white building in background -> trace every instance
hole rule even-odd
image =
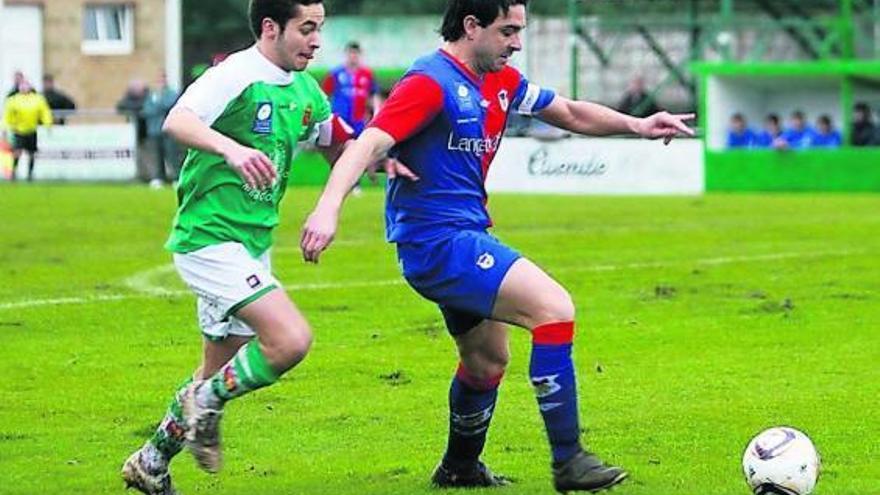
[[[13,73],[19,69],[40,89],[43,74],[53,74],[58,88],[71,95],[81,108],[112,108],[132,79],[139,79],[152,84],[164,70],[172,86],[180,87],[182,69],[181,0],[10,0],[0,0],[0,89],[4,98],[11,86]]]

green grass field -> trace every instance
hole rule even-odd
[[[740,467],[742,450],[752,435],[771,425],[794,425],[811,435],[824,457],[818,495],[880,495],[879,397],[880,393],[880,195],[788,195],[736,195],[695,198],[629,198],[497,196],[491,202],[499,236],[544,267],[571,290],[579,310],[576,350],[583,424],[590,447],[630,470],[633,478],[615,493],[622,495],[747,495]],[[173,193],[136,186],[0,186],[0,378],[0,494],[122,494],[118,470],[125,457],[145,440],[162,414],[173,388],[196,364],[201,352],[193,301],[177,278],[162,247],[174,209]],[[303,264],[296,246],[303,219],[319,190],[291,189],[274,257],[276,272],[314,327],[317,341],[307,361],[275,386],[230,404],[224,422],[226,466],[217,477],[200,473],[186,452],[171,467],[182,494],[428,494],[428,477],[445,447],[447,388],[457,360],[438,311],[401,282],[392,248],[382,241],[381,197],[377,190],[349,200],[338,240],[317,267]],[[518,480],[504,495],[552,493],[544,431],[527,379],[529,339],[526,331],[513,334],[512,357],[484,458],[494,469]]]

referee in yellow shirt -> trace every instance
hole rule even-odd
[[[19,92],[6,100],[5,109],[3,115],[3,122],[5,126],[12,134],[12,144],[14,161],[13,166],[12,180],[16,180],[16,169],[22,152],[28,152],[28,181],[32,181],[37,148],[37,130],[40,125],[48,127],[52,125],[53,121],[52,113],[44,96],[36,92],[32,86],[26,79],[19,84]]]

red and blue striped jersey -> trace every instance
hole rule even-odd
[[[322,88],[329,98],[334,113],[342,118],[354,128],[356,135],[362,131],[366,123],[368,103],[371,97],[379,93],[379,86],[371,70],[363,66],[351,71],[343,65],[335,68],[327,75],[322,84]]]
[[[390,153],[420,176],[420,180],[394,179],[389,181],[386,205],[386,234],[389,242],[415,242],[440,237],[452,230],[471,229],[484,230],[492,224],[487,211],[486,175],[500,145],[510,112],[530,115],[546,108],[555,99],[555,93],[529,83],[517,69],[508,66],[496,73],[488,73],[480,77],[447,52],[440,50],[416,61],[393,91],[370,126],[380,129],[392,136],[396,142]]]

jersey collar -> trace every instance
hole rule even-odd
[[[291,84],[294,78],[294,73],[286,71],[273,63],[260,52],[256,44],[248,49],[249,54],[266,74],[267,78],[266,82],[281,86],[285,86]]]
[[[482,83],[482,78],[480,77],[465,64],[460,61],[460,60],[444,49],[440,48],[439,53],[449,61],[461,72],[478,87],[480,87]]]

